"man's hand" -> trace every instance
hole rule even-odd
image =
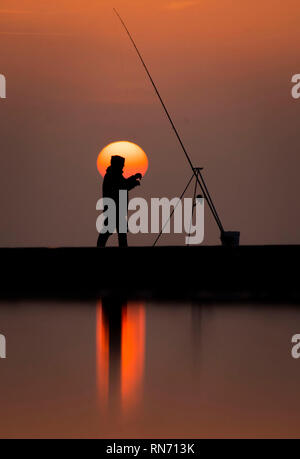
[[[136,180],[141,180],[142,178],[142,174],[138,173],[136,174],[134,175],[136,176],[134,176]]]

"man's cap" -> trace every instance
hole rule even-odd
[[[111,156],[111,166],[117,165],[118,166],[124,166],[125,160],[125,158],[117,155],[113,155],[115,156]]]

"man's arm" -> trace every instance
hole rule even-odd
[[[140,186],[140,181],[142,177],[143,176],[139,173],[125,179],[126,187],[127,190],[130,190],[136,187],[136,186]]]

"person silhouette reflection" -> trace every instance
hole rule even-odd
[[[140,180],[142,179],[142,175],[138,173],[126,179],[123,175],[123,170],[125,163],[125,158],[117,155],[111,157],[111,165],[107,168],[103,183],[103,198],[109,198],[113,199],[116,205],[116,222],[118,237],[119,247],[128,247],[127,238],[127,233],[122,233],[120,230],[119,205],[119,191],[124,189],[128,191],[140,185]],[[98,248],[104,247],[112,233],[108,231],[99,234],[97,244]],[[127,221],[125,224],[127,228]]]

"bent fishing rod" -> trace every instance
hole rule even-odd
[[[209,192],[206,185],[203,177],[201,173],[199,174],[202,182],[200,180],[195,168],[177,130],[174,123],[164,102],[153,79],[137,46],[125,23],[120,15],[114,7],[113,10],[119,19],[133,45],[144,68],[158,97],[166,115],[177,138],[188,162],[192,170],[196,180],[199,185],[202,192],[207,202],[211,212],[222,234],[224,233],[224,228],[222,224]]]

